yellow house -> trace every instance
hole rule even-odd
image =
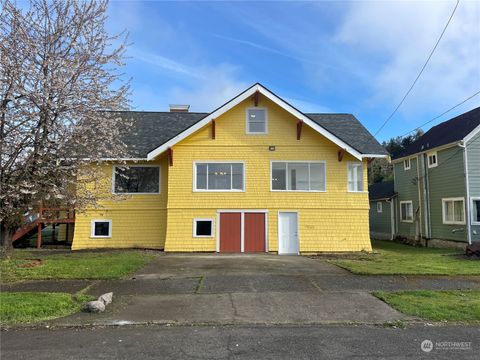
[[[187,107],[178,106],[169,112],[129,112],[122,115],[134,120],[134,129],[125,141],[132,148],[127,167],[116,168],[116,162],[106,161],[104,167],[105,178],[114,193],[126,194],[124,201],[103,201],[102,207],[77,215],[72,249],[137,247],[163,249],[168,252],[267,252],[285,254],[371,250],[369,234],[369,204],[367,188],[367,161],[375,157],[385,157],[387,153],[352,114],[306,114],[298,110],[260,84],[255,84],[211,113],[190,113]]]

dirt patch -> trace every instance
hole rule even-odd
[[[41,259],[24,259],[25,262],[21,264],[18,264],[17,267],[22,268],[31,268],[35,267],[40,266],[44,263],[43,262]]]

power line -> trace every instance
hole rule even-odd
[[[400,136],[400,137],[404,137],[409,134],[420,129],[424,126],[440,118],[444,115],[458,107],[462,105],[466,102],[478,95],[480,94],[480,90],[477,92],[465,99],[461,102],[450,108],[439,115],[420,125],[414,129],[409,131],[406,133]]]
[[[434,53],[440,42],[454,15],[459,4],[460,0],[457,0],[456,4],[448,20],[435,45],[431,51],[426,61],[412,84],[409,89],[400,102],[394,110],[390,115],[384,122],[374,135],[375,136],[380,132],[396,113],[412,90],[415,85],[422,74]]]

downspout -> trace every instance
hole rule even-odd
[[[465,170],[466,200],[466,208],[467,212],[465,218],[467,226],[467,236],[468,242],[471,246],[471,222],[470,195],[469,186],[468,169],[467,148],[467,144],[459,144],[460,147],[464,149],[464,164]]]
[[[422,155],[423,167],[425,172],[424,176],[425,176],[424,182],[425,190],[425,206],[426,222],[428,222],[428,226],[426,232],[426,236],[428,240],[432,237],[431,228],[431,213],[430,200],[429,181],[427,157],[427,153]]]
[[[395,234],[394,209],[394,198],[390,198],[392,199],[387,199],[386,202],[390,204],[390,210],[391,214],[390,218],[391,224],[391,239],[389,240],[394,240]]]
[[[419,164],[419,156],[417,156],[417,184],[418,194],[419,214],[419,222],[420,220],[419,226],[420,237],[419,239],[421,244],[423,238],[422,231],[422,218],[423,220],[422,211],[422,205],[421,196],[420,183]]]

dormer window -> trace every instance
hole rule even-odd
[[[267,134],[267,110],[263,108],[254,107],[256,108],[248,108],[246,112],[246,134]]]

